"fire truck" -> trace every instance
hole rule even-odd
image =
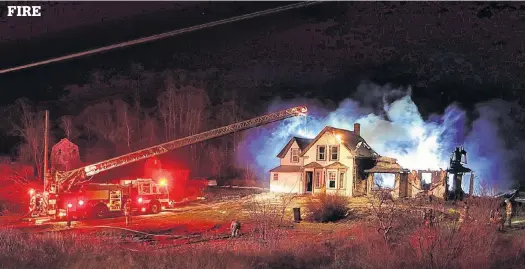
[[[121,180],[119,184],[108,184],[90,183],[78,184],[71,188],[69,192],[64,192],[58,206],[58,218],[64,218],[68,215],[73,218],[103,218],[113,214],[118,214],[122,213],[125,207],[126,201],[130,198],[133,204],[132,207],[133,211],[142,214],[157,214],[162,210],[170,206],[170,198],[165,178],[158,183],[151,179],[136,179],[134,180]]]
[[[97,216],[102,217],[111,212],[118,212],[122,211],[124,201],[129,197],[141,206],[135,207],[141,211],[159,212],[166,204],[166,194],[169,198],[169,192],[162,189],[164,182],[156,182],[149,178],[149,185],[145,180],[123,181],[119,184],[88,184],[92,177],[102,172],[125,165],[157,156],[179,148],[239,131],[248,129],[293,117],[306,115],[308,107],[298,106],[218,128],[150,147],[79,168],[68,171],[61,171],[55,170],[51,173],[46,172],[47,183],[42,191],[30,191],[31,196],[30,209],[32,217],[45,216],[53,218],[64,216],[72,216],[74,211],[78,215],[92,213]],[[171,184],[166,181],[166,185]]]
[[[122,187],[117,184],[103,184],[85,183],[76,185],[67,192],[61,193],[61,199],[56,200],[59,203],[56,207],[58,211],[58,217],[63,218],[69,215],[74,218],[84,218],[92,216],[100,218],[108,216],[111,213],[120,213],[123,209],[123,198]]]

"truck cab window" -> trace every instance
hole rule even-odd
[[[151,187],[149,183],[145,183],[147,184],[142,184],[141,188],[141,192],[146,194],[150,193],[151,189]]]

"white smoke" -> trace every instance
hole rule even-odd
[[[381,155],[396,158],[401,166],[408,169],[446,169],[451,155],[456,146],[464,145],[468,155],[468,167],[475,171],[478,179],[488,180],[504,188],[508,187],[511,174],[509,164],[516,156],[512,151],[505,149],[505,144],[498,133],[497,110],[493,104],[482,104],[477,107],[478,116],[472,122],[472,128],[467,126],[468,120],[464,111],[454,104],[450,105],[442,115],[432,115],[424,120],[412,99],[410,88],[406,89],[393,88],[387,85],[382,86],[371,83],[363,83],[358,87],[356,98],[343,100],[335,110],[331,112],[313,100],[273,101],[268,110],[272,112],[299,105],[308,105],[308,116],[292,118],[245,132],[243,140],[239,146],[238,163],[244,165],[249,162],[255,165],[262,178],[266,178],[268,170],[279,165],[279,160],[276,156],[292,136],[314,138],[326,125],[342,129],[353,130],[353,123],[361,123],[361,135],[375,151]]]

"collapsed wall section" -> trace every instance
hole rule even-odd
[[[373,173],[369,173],[365,172],[367,170],[375,166],[375,162],[373,159],[355,159],[354,167],[354,187],[353,196],[361,196],[369,194],[373,186]]]
[[[392,192],[392,196],[395,198],[414,198],[422,196],[432,196],[438,198],[445,198],[446,194],[448,173],[443,170],[413,170],[408,173],[400,173],[398,177],[396,177],[396,186]],[[430,182],[426,181],[427,177],[424,179],[425,174],[430,176]]]

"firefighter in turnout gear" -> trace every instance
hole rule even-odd
[[[131,225],[132,221],[132,202],[131,198],[128,198],[126,201],[125,207],[125,211],[126,225]]]
[[[496,213],[496,217],[498,225],[498,231],[503,231],[504,229],[505,218],[502,211],[498,209]]]
[[[239,232],[241,228],[241,225],[239,221],[235,220],[234,219],[231,223],[230,227],[231,235],[232,239],[233,237],[237,237],[239,236]]]
[[[511,227],[512,215],[512,204],[510,200],[508,199],[505,200],[506,206],[506,221],[508,225],[509,229]]]

